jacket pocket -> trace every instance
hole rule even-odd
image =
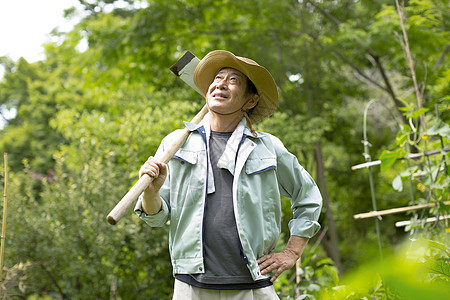
[[[183,185],[187,185],[193,187],[203,186],[203,184],[205,173],[205,168],[200,161],[201,157],[198,157],[202,154],[195,151],[179,150],[173,157],[171,164],[171,168],[170,172],[175,175],[172,178],[172,184],[175,183],[175,187],[179,188]]]
[[[249,175],[261,173],[267,171],[267,170],[276,169],[276,158],[274,157],[269,157],[265,158],[248,159],[246,163],[245,170],[246,174]]]
[[[203,192],[205,185],[205,167],[202,162],[202,153],[194,151],[180,150],[173,157],[170,162],[169,173],[170,180],[171,198],[173,202],[171,204],[172,208],[176,209],[180,207],[192,206],[193,205],[198,205],[203,198]]]
[[[182,165],[185,161],[186,162],[193,165],[197,163],[197,159],[198,155],[197,152],[191,151],[182,150],[180,149],[173,157],[173,158],[178,159],[181,163]]]

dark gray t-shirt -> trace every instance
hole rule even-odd
[[[204,248],[205,270],[205,274],[197,274],[193,276],[199,282],[211,284],[252,283],[254,282],[243,258],[240,242],[238,235],[233,207],[232,194],[233,175],[226,169],[217,168],[217,163],[224,151],[228,140],[232,133],[211,132],[210,139],[210,160],[212,167],[216,192],[208,195],[205,211],[204,224]]]

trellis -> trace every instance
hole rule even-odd
[[[366,105],[364,112],[363,125],[363,138],[362,142],[364,146],[363,156],[367,162],[352,166],[352,170],[367,169],[368,174],[373,211],[357,214],[353,216],[355,220],[375,217],[375,225],[380,256],[383,257],[382,252],[381,238],[379,226],[379,222],[381,221],[381,216],[410,211],[414,211],[414,217],[421,224],[429,222],[436,222],[441,220],[450,219],[450,215],[447,215],[429,218],[425,218],[425,210],[428,208],[435,207],[436,203],[429,203],[431,193],[428,193],[427,204],[413,205],[378,211],[375,193],[375,186],[372,173],[372,168],[381,165],[381,160],[372,161],[369,150],[370,144],[367,137],[367,115],[370,105],[376,101],[372,100]],[[409,160],[424,157],[428,157],[441,154],[442,155],[442,159],[434,178],[432,178],[433,182],[435,183],[441,170],[447,172],[447,166],[445,158],[446,153],[450,151],[450,148],[445,148],[442,137],[441,138],[441,149],[422,153],[409,153],[403,157],[410,167]],[[412,221],[402,221],[394,223],[396,227],[401,227],[410,225]],[[411,178],[409,179],[410,187],[410,192],[411,202],[415,203],[413,192],[412,193],[413,186]],[[422,209],[419,219],[415,211],[421,209]],[[439,118],[439,111],[436,105],[436,114]],[[444,205],[450,205],[450,201],[444,201]],[[419,173],[414,175],[419,176],[424,175]],[[449,227],[445,230],[449,233]]]

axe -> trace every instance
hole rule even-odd
[[[107,216],[107,220],[111,225],[115,225],[135,202],[139,196],[148,186],[154,179],[145,173],[125,195]],[[170,67],[171,71],[199,93],[203,97],[202,93],[198,90],[193,81],[193,74],[196,67],[200,60],[196,57],[191,52],[187,51],[175,64]],[[190,133],[189,129],[183,128],[178,136],[165,152],[155,158],[165,163],[167,163],[185,142]],[[198,124],[203,118],[208,111],[206,104],[199,113],[190,122]]]

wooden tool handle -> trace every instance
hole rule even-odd
[[[123,216],[127,211],[135,202],[139,196],[149,185],[154,179],[146,174],[144,174],[136,183],[125,195],[108,215],[107,220],[111,225],[115,225]],[[179,135],[169,147],[169,148],[164,151],[157,159],[167,164],[169,161],[185,142],[191,131],[185,128],[179,132]],[[202,120],[204,116],[208,111],[206,104],[199,113],[193,118],[191,122],[198,124]]]

